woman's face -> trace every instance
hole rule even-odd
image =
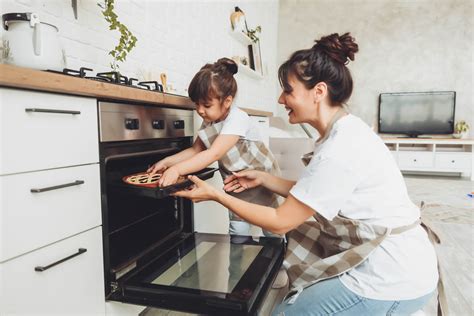
[[[315,110],[314,101],[314,93],[313,89],[308,90],[303,83],[296,79],[296,78],[292,73],[288,77],[288,82],[292,89],[291,91],[283,91],[280,96],[278,100],[279,103],[285,105],[285,109],[288,111],[289,121],[292,124],[308,122],[313,115]]]
[[[202,117],[204,121],[208,123],[211,122],[219,121],[225,117],[229,109],[232,102],[232,96],[228,96],[222,104],[218,98],[213,98],[208,101],[196,104],[196,110],[198,114]]]

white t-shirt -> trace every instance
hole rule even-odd
[[[232,106],[229,113],[222,123],[223,123],[222,128],[219,134],[222,135],[237,135],[244,139],[252,141],[262,141],[261,135],[259,133],[257,128],[252,121],[247,113],[242,110],[238,107]]]
[[[307,205],[326,218],[330,220],[339,213],[349,218],[363,220],[368,223],[391,228],[411,224],[419,218],[420,214],[419,208],[411,202],[407,192],[405,182],[393,157],[381,139],[359,118],[350,114],[335,122],[327,140],[321,144],[316,144],[313,157],[290,192],[295,198]],[[343,284],[358,295],[372,299],[385,300],[401,300],[414,299],[429,293],[436,288],[438,277],[436,255],[426,233],[420,225],[418,227],[398,235],[391,235],[360,265],[339,277]]]

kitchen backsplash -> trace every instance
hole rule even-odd
[[[260,36],[264,75],[263,79],[256,79],[241,73],[237,74],[239,90],[235,105],[269,111],[274,111],[276,107],[278,89],[276,56],[278,19],[278,0],[252,1],[186,1],[116,0],[115,6],[119,21],[125,24],[138,39],[136,46],[120,66],[120,70],[124,75],[138,78],[142,80],[159,80],[161,73],[166,73],[168,81],[179,94],[187,95],[186,88],[193,75],[205,63],[214,61],[223,56],[229,57],[247,54],[247,47],[232,36],[229,18],[236,4],[244,11],[249,28],[263,27]],[[0,0],[0,14],[12,12],[37,12],[40,16],[41,21],[53,24],[59,28],[61,41],[66,54],[67,67],[75,69],[82,67],[93,68],[95,72],[110,71],[111,56],[107,54],[118,42],[119,32],[109,30],[97,1],[93,0],[78,0],[77,14],[78,18],[74,18],[73,8],[70,0]],[[5,31],[1,28],[0,35]]]

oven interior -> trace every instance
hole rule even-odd
[[[124,142],[114,142],[102,144],[101,153],[103,180],[102,184],[103,200],[103,227],[106,268],[106,274],[109,278],[109,284],[114,282],[127,273],[139,267],[147,261],[147,257],[154,257],[160,250],[193,232],[192,213],[192,203],[183,199],[170,196],[159,199],[143,196],[123,189],[115,184],[121,182],[124,176],[146,170],[150,165],[191,145],[192,138],[185,137],[176,139]],[[110,293],[111,288],[106,292]]]

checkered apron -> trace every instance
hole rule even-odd
[[[218,161],[219,168],[223,179],[224,179],[236,172],[248,169],[259,170],[275,175],[280,175],[280,171],[277,163],[273,155],[262,141],[252,141],[244,139],[239,139],[237,143]],[[259,187],[248,189],[240,193],[229,192],[229,194],[249,202],[276,208],[279,206],[276,194],[260,185]],[[202,127],[198,132],[199,137],[206,147],[210,148],[212,144],[219,134],[223,126],[223,122],[217,123],[203,123]],[[243,221],[235,213],[229,212],[230,221]]]
[[[373,251],[390,235],[400,234],[420,225],[420,219],[410,225],[394,228],[390,228],[372,225],[362,221],[352,219],[339,215],[330,221],[317,213],[313,216],[316,221],[307,221],[292,231],[287,235],[288,245],[285,259],[283,264],[287,271],[290,280],[291,290],[288,294],[288,304],[293,304],[303,289],[316,283],[345,273],[364,262]],[[335,122],[347,113],[346,108],[341,108],[334,116],[328,127],[325,135],[316,143],[321,144],[327,139]],[[312,152],[301,157],[306,165],[312,159]]]

